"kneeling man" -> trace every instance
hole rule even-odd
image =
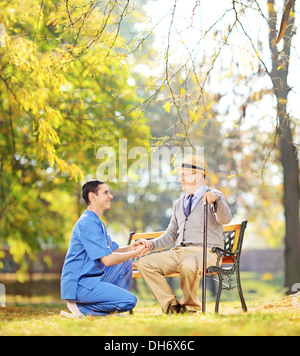
[[[133,245],[120,248],[117,243],[113,242],[108,234],[105,226],[101,219],[104,210],[109,209],[111,200],[113,197],[110,193],[108,187],[104,182],[97,180],[93,180],[85,183],[82,188],[82,195],[87,205],[87,209],[81,216],[74,227],[71,239],[63,268],[61,279],[61,297],[68,301],[67,305],[72,314],[62,312],[61,315],[68,317],[75,317],[85,315],[91,315],[96,316],[107,315],[114,312],[123,312],[132,310],[135,306],[137,302],[136,296],[129,291],[132,277],[132,258],[140,256],[141,252],[145,247],[142,245]]]

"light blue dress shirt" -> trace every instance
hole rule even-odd
[[[191,213],[195,207],[196,207],[199,202],[203,197],[203,196],[207,190],[208,189],[206,185],[201,185],[203,186],[199,187],[197,191],[193,194],[192,202]],[[186,194],[184,198],[184,208],[186,208],[187,207],[189,194]]]

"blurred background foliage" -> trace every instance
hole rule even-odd
[[[220,112],[219,104],[223,95],[217,91],[202,90],[202,100],[199,104],[199,78],[191,76],[187,80],[175,66],[170,71],[172,82],[164,77],[165,73],[156,78],[146,75],[156,67],[157,49],[154,44],[154,36],[146,27],[143,6],[146,0],[126,1],[95,1],[13,0],[1,5],[0,22],[6,27],[6,45],[0,49],[0,243],[8,248],[22,271],[26,271],[28,259],[34,259],[37,252],[47,248],[66,249],[74,223],[85,209],[81,196],[81,185],[87,179],[95,178],[100,161],[95,157],[100,147],[111,147],[119,160],[119,140],[127,138],[128,148],[141,147],[146,149],[149,156],[155,147],[165,146],[177,148],[203,146],[211,175],[206,183],[221,190],[228,200],[236,222],[247,219],[256,224],[249,224],[248,234],[253,247],[266,246],[283,247],[284,219],[282,203],[282,179],[273,179],[282,175],[276,151],[265,161],[273,142],[273,132],[264,131],[261,126],[246,128],[242,125],[246,108],[242,100],[236,105],[240,113],[238,122],[228,125],[226,118],[230,113]],[[112,235],[125,245],[129,231],[162,230],[168,226],[174,201],[181,195],[180,183],[139,182],[130,177],[128,182],[109,182],[114,199],[111,210],[106,213],[104,219]],[[205,55],[197,67],[206,68],[213,58]],[[233,81],[245,80],[237,71],[230,74]],[[253,105],[257,105],[257,98],[263,94],[262,88],[259,93],[252,92]],[[225,71],[229,68],[223,68],[221,80],[226,81]],[[265,163],[264,175],[260,174]],[[174,97],[180,105],[174,105]],[[128,160],[129,165],[135,160]]]

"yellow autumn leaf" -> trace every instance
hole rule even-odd
[[[170,113],[171,108],[172,104],[169,102],[167,102],[163,107],[167,113]]]
[[[264,281],[268,281],[273,280],[273,275],[270,273],[265,273],[262,278]]]

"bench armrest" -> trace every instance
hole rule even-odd
[[[223,256],[228,255],[226,256],[231,256],[235,257],[237,255],[238,251],[237,251],[233,253],[227,251],[218,247],[212,247],[212,252],[216,253],[219,256]]]

